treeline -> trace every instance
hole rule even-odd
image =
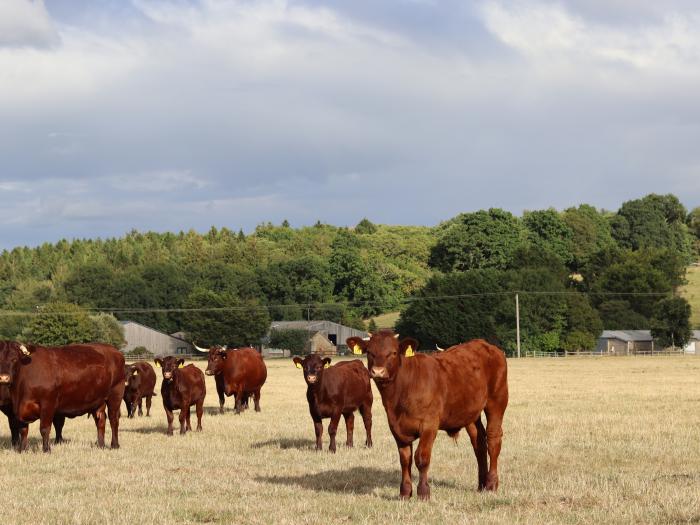
[[[650,329],[660,345],[685,345],[690,335],[690,307],[684,299],[672,295],[683,282],[687,265],[696,256],[700,234],[700,207],[689,213],[674,195],[652,195],[626,202],[616,213],[601,211],[585,204],[559,212],[552,209],[527,212],[520,218],[498,209],[462,214],[438,226],[436,243],[432,248],[428,264],[437,271],[402,314],[397,329],[428,344],[448,345],[477,337],[492,339],[512,354],[516,347],[514,291],[520,291],[522,345],[529,350],[547,351],[592,349],[602,329]]]
[[[658,320],[662,295],[629,296],[612,294],[645,293],[671,294],[683,280],[685,267],[694,255],[700,226],[700,210],[688,213],[674,195],[651,195],[624,203],[617,212],[606,212],[584,205],[559,212],[552,209],[527,212],[520,218],[498,208],[462,214],[434,228],[376,225],[365,219],[351,229],[318,223],[312,227],[292,228],[286,221],[281,225],[263,224],[250,234],[212,227],[209,232],[141,233],[134,231],[119,239],[83,239],[14,249],[0,254],[0,336],[4,338],[38,338],[39,317],[64,315],[74,304],[91,311],[113,312],[118,319],[131,319],[170,333],[185,331],[201,345],[220,343],[235,345],[257,342],[268,329],[270,320],[328,319],[363,328],[363,319],[402,308],[399,329],[428,343],[448,344],[475,336],[494,338],[510,350],[514,339],[513,290],[540,293],[521,295],[523,339],[539,349],[583,348],[590,345],[602,328],[645,328]],[[431,297],[472,294],[460,299],[431,299]]]

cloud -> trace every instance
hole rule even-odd
[[[19,47],[35,47],[44,48],[58,44],[58,34],[42,0],[3,0],[0,4],[0,48],[4,46]]]
[[[261,0],[137,1],[130,3],[106,0],[98,4],[88,1],[90,16],[51,10],[50,26],[57,36],[51,45],[0,47],[0,156],[3,160],[0,191],[5,199],[0,230],[6,246],[70,237],[119,235],[131,229],[207,229],[212,224],[250,230],[261,221],[354,224],[364,216],[379,222],[433,224],[463,211],[496,206],[515,211],[588,202],[613,209],[628,198],[678,187],[681,199],[691,206],[700,199],[700,189],[692,180],[697,173],[700,110],[695,102],[700,80],[697,10],[676,0],[667,11],[650,2],[535,2],[503,1],[463,2],[363,1]],[[45,4],[25,1],[22,5],[46,13]]]

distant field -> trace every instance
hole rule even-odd
[[[0,482],[6,489],[2,512],[7,523],[253,523],[257,524],[374,523],[697,523],[700,519],[700,410],[700,357],[578,358],[509,361],[511,401],[504,420],[504,443],[500,464],[501,490],[494,495],[476,492],[476,462],[464,434],[456,445],[442,432],[436,442],[431,467],[433,501],[403,503],[397,500],[399,479],[398,456],[378,393],[374,405],[374,449],[364,449],[364,426],[356,420],[355,450],[340,444],[337,455],[315,452],[302,375],[288,360],[268,361],[269,378],[262,395],[262,413],[216,415],[216,398],[213,379],[207,378],[208,395],[202,433],[167,437],[161,397],[156,398],[153,418],[121,419],[121,450],[96,450],[94,424],[84,417],[67,421],[64,433],[69,442],[55,447],[49,456],[40,452],[38,424],[30,426],[32,453],[19,455],[10,450],[6,424],[2,422],[0,441]],[[341,422],[338,443],[344,443],[345,426]]]
[[[380,315],[373,318],[378,328],[393,328],[400,316],[400,312],[391,312],[384,314]]]
[[[692,307],[691,320],[692,326],[697,329],[700,329],[700,267],[696,266],[692,266],[687,269],[686,277],[688,281],[688,284],[680,288],[679,292],[682,297],[686,298]]]

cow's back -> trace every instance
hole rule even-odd
[[[136,368],[141,378],[141,382],[139,386],[139,393],[143,395],[153,395],[156,383],[156,375],[152,366],[147,361],[138,361],[132,365]]]
[[[254,348],[242,348],[228,352],[224,372],[224,379],[227,385],[238,385],[242,386],[244,392],[253,392],[259,389],[265,383],[267,376],[267,368],[260,354]]]
[[[340,362],[324,370],[322,383],[318,398],[321,404],[337,407],[341,407],[345,410],[356,409],[366,401],[371,400],[372,396],[369,373],[363,363],[358,360]]]

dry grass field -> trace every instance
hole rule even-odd
[[[501,490],[495,494],[476,493],[476,463],[465,434],[455,443],[441,432],[432,455],[432,502],[398,502],[399,466],[378,393],[374,405],[374,449],[364,449],[364,430],[357,417],[354,450],[340,445],[337,455],[313,451],[313,430],[307,410],[303,377],[290,361],[268,360],[269,374],[262,398],[262,413],[217,415],[214,381],[207,377],[208,397],[202,432],[166,437],[166,423],[160,397],[155,398],[153,418],[121,419],[120,451],[95,449],[94,423],[84,418],[67,421],[64,433],[69,442],[55,447],[50,455],[41,454],[37,423],[30,427],[32,452],[20,455],[10,450],[6,422],[0,438],[0,481],[4,489],[2,516],[3,523],[295,523],[700,523],[700,357],[649,357],[645,358],[579,358],[509,361],[511,401],[506,414],[504,444],[500,466]],[[344,444],[344,425],[341,421],[339,436]]]

